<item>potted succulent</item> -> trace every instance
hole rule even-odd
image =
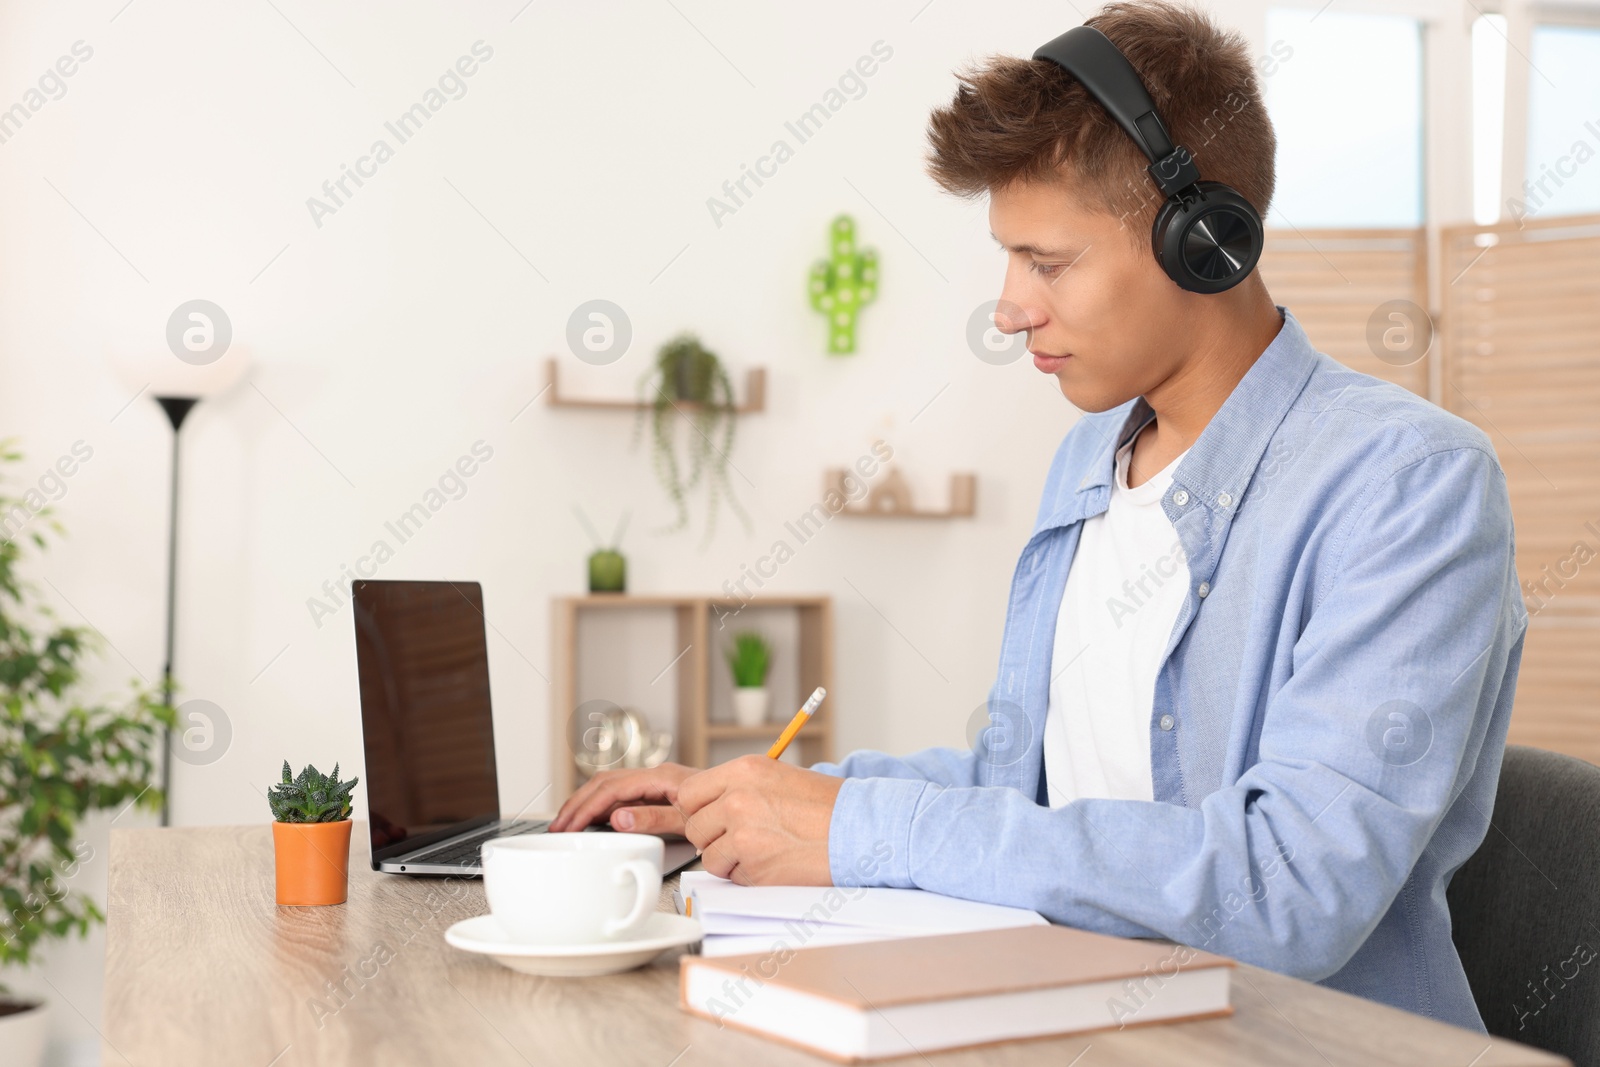
[[[704,542],[711,540],[719,504],[724,496],[749,530],[751,521],[734,494],[727,475],[737,412],[730,380],[719,358],[701,345],[693,334],[684,333],[665,344],[639,382],[642,404],[635,436],[647,412],[650,417],[656,474],[676,509],[676,520],[659,532],[668,533],[682,529],[688,522],[687,496],[703,481],[706,485],[708,514]],[[688,421],[684,456],[678,456],[678,423]]]
[[[733,694],[735,717],[738,724],[744,726],[756,726],[765,722],[768,714],[770,699],[765,683],[770,661],[771,648],[758,632],[744,631],[735,635],[733,644],[725,654],[732,673],[735,687]]]
[[[91,812],[121,810],[132,804],[159,809],[161,790],[151,787],[160,728],[175,718],[154,692],[136,685],[127,703],[112,707],[74,697],[83,666],[96,644],[89,629],[56,624],[50,609],[16,571],[24,544],[45,545],[44,531],[60,530],[34,489],[18,499],[0,490],[0,969],[34,963],[44,942],[85,934],[105,917],[91,897],[72,883],[84,865],[95,862],[93,847],[77,838],[80,821]],[[48,1011],[41,1000],[12,997],[0,980],[0,1062],[27,1065],[43,1062]],[[0,463],[21,458],[9,442],[0,442]]]
[[[277,903],[281,905],[328,905],[345,903],[348,890],[348,865],[351,831],[351,792],[359,779],[340,782],[337,763],[331,775],[323,775],[309,764],[295,777],[287,761],[283,762],[281,783],[268,788],[268,801],[274,820],[273,827]]]

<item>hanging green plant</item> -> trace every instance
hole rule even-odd
[[[688,523],[688,497],[703,481],[707,496],[707,525],[701,547],[708,543],[714,531],[718,508],[724,497],[749,530],[751,521],[735,496],[727,476],[737,414],[731,382],[719,358],[701,345],[694,334],[685,332],[662,346],[652,367],[640,379],[640,396],[648,405],[641,409],[635,440],[647,412],[650,418],[655,472],[676,510],[675,521],[658,532],[668,533],[683,529]],[[680,423],[685,425],[682,457],[679,452]]]
[[[860,310],[876,299],[878,276],[877,253],[875,249],[856,250],[854,219],[846,214],[840,214],[830,224],[830,257],[814,262],[809,277],[810,302],[813,308],[828,319],[828,353],[834,355],[852,354],[856,349],[856,327]]]

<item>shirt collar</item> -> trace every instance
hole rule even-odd
[[[1227,510],[1239,501],[1265,450],[1288,411],[1303,390],[1315,366],[1317,354],[1297,319],[1286,307],[1276,307],[1284,320],[1277,335],[1240,381],[1190,449],[1174,474],[1173,486],[1187,489],[1198,503]],[[1154,412],[1142,396],[1129,403],[1115,439],[1107,437],[1074,491],[1055,494],[1061,505],[1037,523],[1034,533],[1075,522],[1104,510],[1109,497],[1117,451],[1154,417]]]

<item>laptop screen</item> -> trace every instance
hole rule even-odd
[[[443,839],[473,824],[485,824],[500,817],[481,586],[472,582],[387,581],[357,580],[352,586],[365,759],[365,785],[374,862]]]

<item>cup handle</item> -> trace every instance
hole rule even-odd
[[[604,936],[610,937],[642,921],[648,913],[654,910],[658,902],[659,892],[652,896],[651,884],[659,874],[655,865],[647,860],[636,859],[627,861],[615,869],[614,881],[620,885],[627,877],[632,877],[636,883],[637,893],[633,907],[628,915],[620,919],[608,920],[603,927]]]

